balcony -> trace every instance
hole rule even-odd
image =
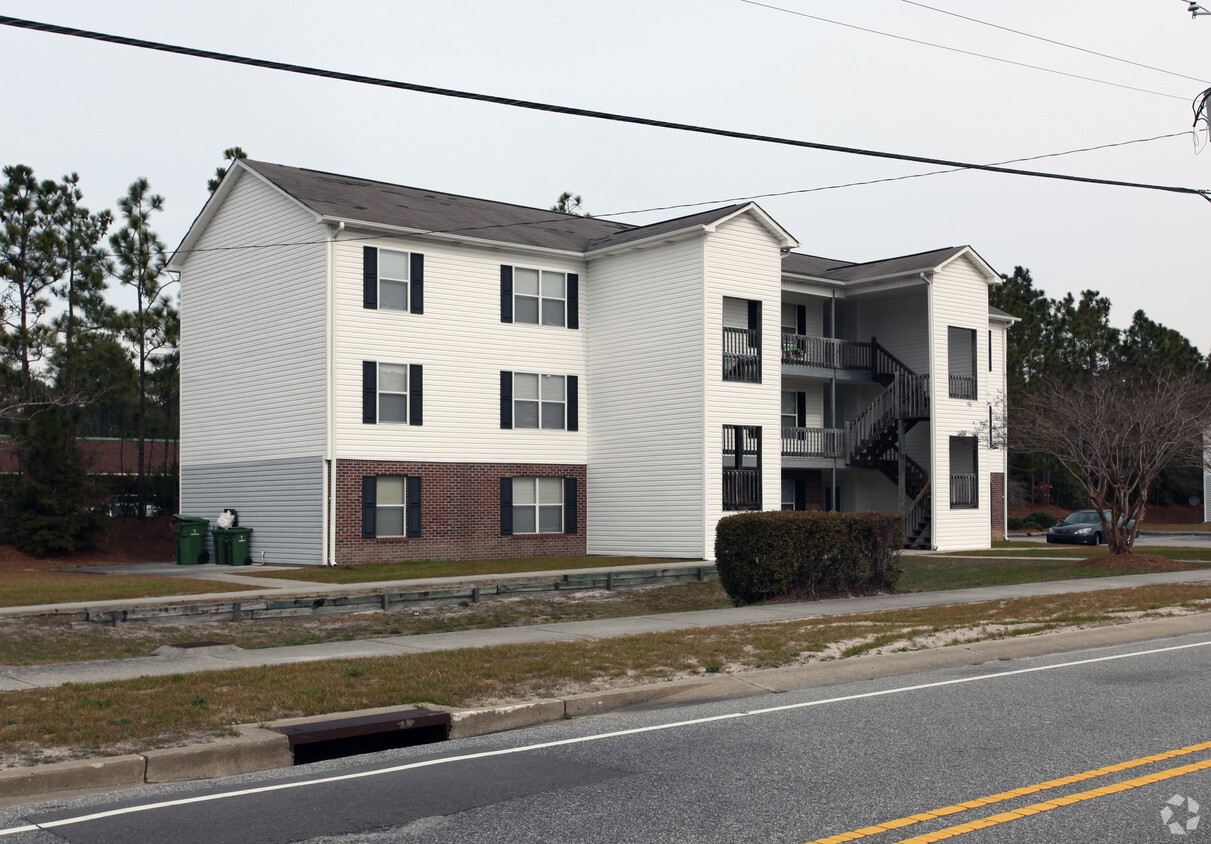
[[[977,380],[975,376],[956,375],[952,374],[949,377],[949,398],[973,400],[977,398]]]
[[[760,332],[754,329],[723,327],[723,380],[761,383]]]
[[[723,468],[723,511],[748,511],[761,510],[761,469],[738,468]]]
[[[950,479],[950,494],[951,508],[976,508],[978,504],[978,491],[977,474],[951,474]]]
[[[845,458],[845,431],[841,429],[794,427],[782,427],[781,432],[781,456],[793,458]]]
[[[844,340],[787,333],[782,333],[782,364],[787,365],[795,365],[829,369],[871,371],[873,358],[873,344],[869,342]]]

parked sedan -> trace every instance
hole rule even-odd
[[[1056,525],[1048,529],[1045,541],[1053,543],[1084,544],[1094,546],[1100,545],[1104,540],[1102,522],[1096,510],[1088,509],[1073,512]],[[1111,511],[1104,511],[1105,518],[1108,523],[1111,518]],[[1134,520],[1128,524],[1129,528],[1134,526]]]

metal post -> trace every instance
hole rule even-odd
[[[898,508],[900,516],[903,520],[907,515],[906,472],[905,429],[901,399],[902,380],[898,372],[894,377],[894,398],[896,409],[897,431],[898,493]]]

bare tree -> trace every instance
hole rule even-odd
[[[1211,428],[1211,382],[1205,374],[1173,375],[1148,375],[1135,372],[1094,374],[1071,382],[1043,378],[1037,391],[1026,399],[1012,418],[1014,446],[1051,455],[1072,472],[1103,519],[1102,530],[1112,554],[1131,554],[1134,535],[1145,516],[1149,491],[1163,469],[1182,465],[1202,467],[1205,462],[1201,436]]]

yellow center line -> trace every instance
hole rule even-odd
[[[840,844],[941,817],[1021,797],[1201,751],[1211,749],[1210,741],[1124,762],[972,800],[812,841],[807,844]],[[1057,799],[1052,803],[1044,803],[1014,811],[1031,814],[1108,793],[1125,789],[1118,786],[1109,786],[1090,792]],[[1211,767],[1211,761],[1172,770],[1178,774],[1167,771],[1119,784],[1129,788]],[[941,840],[929,837],[908,839],[914,842]],[[1022,816],[1012,812],[1002,816],[1007,820]],[[950,837],[962,832],[954,832],[941,837]],[[992,825],[977,821],[981,826]]]
[[[1113,794],[1211,768],[1211,759],[1171,769],[1087,791],[1024,807],[1000,814],[903,840],[895,844],[928,844],[977,830],[983,829],[1032,815],[1084,801]]]

